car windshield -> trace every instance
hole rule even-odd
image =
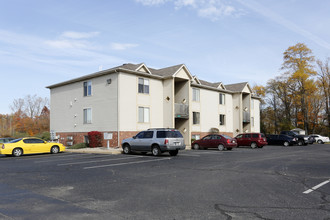
[[[15,143],[20,141],[21,140],[23,139],[21,138],[17,139],[15,139],[9,142],[10,143]]]
[[[183,137],[179,131],[157,131],[157,138],[181,138]]]
[[[222,134],[222,136],[226,138],[227,139],[231,139],[233,138],[227,135]]]

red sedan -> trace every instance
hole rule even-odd
[[[211,134],[213,135],[208,135],[198,140],[195,140],[192,144],[192,148],[196,150],[201,149],[213,148],[217,148],[221,151],[226,149],[228,150],[232,150],[232,148],[237,146],[236,140],[230,137],[231,136],[223,135],[224,134],[219,135]]]

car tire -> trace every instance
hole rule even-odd
[[[218,150],[221,151],[223,151],[225,149],[224,146],[225,145],[219,144],[218,146]]]
[[[300,146],[304,145],[303,141],[299,140],[301,141],[298,141],[297,145],[298,143],[298,146]]]
[[[130,148],[129,144],[125,144],[123,147],[123,153],[126,154],[130,154],[131,152],[131,146]]]
[[[13,156],[18,157],[22,155],[23,154],[23,150],[20,148],[15,148],[14,150],[13,148],[12,154]]]
[[[318,140],[317,143],[319,144],[323,144],[325,143],[321,140]]]
[[[231,151],[233,149],[231,148],[225,148],[229,151]]]
[[[200,148],[201,147],[197,144],[194,144],[193,147],[194,150],[199,150]]]
[[[289,146],[289,142],[287,141],[286,141],[282,144],[286,147]]]
[[[161,151],[159,147],[155,145],[155,146],[152,147],[152,153],[154,156],[158,156],[161,155]]]
[[[170,156],[177,156],[179,151],[177,150],[172,150],[174,151],[169,151]]]
[[[254,142],[252,142],[250,146],[251,146],[252,149],[254,149],[258,147],[256,143]]]
[[[54,154],[58,153],[59,151],[59,147],[57,146],[53,146],[51,149],[51,153]]]

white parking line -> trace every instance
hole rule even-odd
[[[303,192],[304,194],[308,194],[323,186],[324,185],[329,183],[330,182],[330,178],[329,180],[323,182],[315,186],[310,189]]]
[[[107,157],[112,156],[111,154],[96,156],[97,155],[87,154],[89,155],[73,154],[75,155],[71,155],[71,157],[59,158],[55,157],[57,158],[47,159],[48,160],[35,161],[35,163],[45,163],[57,161],[69,160],[78,159],[87,159],[92,158]],[[77,157],[75,156],[79,156],[78,158],[74,158],[72,157]],[[65,155],[68,156],[70,155]]]
[[[160,159],[155,159],[143,161],[128,162],[126,163],[111,164],[105,165],[95,166],[89,167],[85,167],[82,169],[93,169],[97,168],[110,167],[115,166],[126,165],[133,164],[144,163],[158,161],[165,160],[169,160],[172,158],[164,158]]]
[[[80,164],[94,163],[107,161],[122,160],[134,158],[142,157],[144,156],[134,156],[130,157],[126,157],[120,158],[110,159],[96,160],[90,161],[74,162],[68,163],[58,164],[57,166],[75,165]]]

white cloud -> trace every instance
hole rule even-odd
[[[228,1],[220,0],[135,0],[136,2],[141,3],[144,5],[152,6],[164,4],[167,2],[171,2],[173,3],[176,10],[180,10],[182,8],[188,8],[192,9],[196,12],[198,16],[209,19],[213,21],[215,21],[221,18],[221,17],[230,16],[239,16],[243,13],[241,12],[243,11],[235,9],[232,5],[230,5]]]
[[[78,32],[70,31],[66,31],[61,34],[61,37],[65,38],[78,39],[85,39],[94,37],[100,34],[98,33],[100,32]]]
[[[111,43],[111,48],[114,50],[125,50],[139,46],[138,44],[121,43],[120,43]]]
[[[157,5],[163,4],[168,1],[170,0],[135,0],[135,1],[144,5],[152,6]]]

